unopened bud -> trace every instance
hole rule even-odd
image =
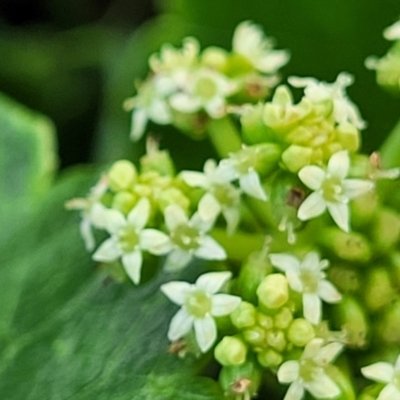
[[[265,346],[266,336],[266,331],[262,328],[258,326],[254,326],[254,327],[247,329],[243,331],[243,336],[245,341],[252,346],[261,347]]]
[[[391,283],[392,278],[386,268],[377,266],[378,267],[368,271],[368,273],[365,286],[363,288],[364,297],[366,305],[371,311],[376,311],[382,308],[393,301],[395,299],[396,295],[395,291]]]
[[[243,300],[238,307],[230,314],[231,321],[236,328],[241,329],[255,325],[256,321],[256,310],[253,304],[249,303]]]
[[[360,145],[360,133],[354,125],[347,122],[343,122],[337,127],[337,131],[338,139],[343,149],[346,149],[351,152],[354,152],[358,150]]]
[[[266,336],[267,340],[267,344],[271,347],[281,352],[282,351],[286,348],[287,342],[285,338],[285,335],[283,331],[274,329],[274,330],[269,331]]]
[[[246,359],[247,353],[247,347],[243,341],[237,337],[229,336],[225,336],[217,345],[214,351],[214,355],[216,359],[221,365],[228,366],[239,365],[244,363]]]
[[[263,120],[263,112],[264,106],[260,103],[248,109],[247,109],[241,119],[242,130],[242,134],[245,141],[250,144],[253,144],[269,142],[274,142],[276,139],[274,131],[270,128],[266,126]]]
[[[168,151],[164,150],[161,151],[157,149],[149,152],[140,158],[141,173],[151,172],[155,172],[162,176],[174,176],[175,172],[175,168],[172,160],[170,156]]]
[[[115,194],[115,195],[113,199],[112,206],[112,208],[116,209],[120,211],[124,214],[127,215],[131,209],[132,209],[135,204],[137,200],[137,195],[136,197],[133,193],[126,191],[120,191]]]
[[[296,173],[303,167],[311,164],[312,154],[313,156],[313,150],[308,147],[296,145],[292,144],[282,153],[282,160],[286,168],[291,172]]]
[[[373,244],[375,249],[381,253],[386,254],[391,247],[397,243],[400,237],[400,215],[394,211],[389,209],[381,209],[376,215],[373,224],[372,230]]]
[[[289,327],[287,334],[288,340],[296,346],[300,347],[304,347],[308,343],[315,337],[315,332],[313,327],[310,322],[302,318],[298,318],[293,320]]]
[[[291,310],[287,307],[283,307],[274,317],[273,319],[274,323],[274,326],[279,329],[285,329],[289,326],[293,319],[293,315]]]
[[[258,299],[262,306],[266,307],[268,309],[276,309],[284,305],[288,301],[289,297],[288,283],[286,277],[282,274],[278,273],[274,273],[269,275],[264,278],[260,284],[257,289],[257,293]]]
[[[280,365],[282,363],[283,359],[282,355],[278,352],[272,349],[267,349],[257,354],[257,359],[260,364],[264,367],[267,368],[276,367]]]
[[[117,191],[126,190],[131,188],[135,181],[137,176],[137,172],[135,167],[130,161],[126,160],[119,160],[112,165],[108,173],[108,178],[109,186],[113,191]]]

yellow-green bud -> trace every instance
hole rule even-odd
[[[289,327],[287,334],[288,340],[296,346],[300,347],[304,347],[307,343],[315,337],[315,332],[313,327],[310,322],[302,318],[298,318],[293,320]]]
[[[336,255],[344,260],[364,263],[369,261],[371,257],[371,249],[370,244],[366,238],[366,237],[359,233],[355,232],[345,232],[337,228],[324,228],[319,238],[320,243],[335,253]]]
[[[293,315],[291,310],[287,307],[283,307],[273,318],[274,322],[274,326],[279,329],[285,329],[289,326],[293,319]]]
[[[117,191],[126,190],[131,188],[135,181],[137,176],[137,172],[135,167],[130,161],[126,160],[119,160],[112,165],[108,173],[109,186],[113,191]]]
[[[175,204],[179,206],[184,210],[188,210],[190,203],[189,199],[184,195],[182,191],[174,187],[172,187],[162,190],[157,198],[157,202],[160,209],[163,211],[167,206]]]
[[[287,302],[289,298],[289,294],[288,283],[286,277],[282,274],[278,273],[274,273],[269,275],[264,278],[260,284],[257,289],[257,296],[260,304],[268,309],[276,309],[282,306]]]
[[[275,349],[279,351],[283,351],[286,347],[287,343],[284,332],[280,330],[274,330],[276,329],[269,331],[266,336],[267,342],[268,345]]]
[[[230,314],[231,321],[236,328],[241,329],[255,325],[256,321],[256,310],[253,304],[243,301],[242,301],[238,307]]]
[[[265,345],[266,337],[266,331],[262,328],[258,326],[254,326],[254,327],[244,330],[243,333],[244,340],[248,343],[253,346],[262,347]]]
[[[388,250],[399,241],[400,235],[400,215],[394,211],[389,209],[381,209],[376,215],[373,223],[372,232],[373,244],[375,249],[381,253],[387,253]]]
[[[346,149],[351,152],[355,152],[359,149],[360,143],[360,133],[354,125],[347,122],[343,122],[336,128],[339,141],[343,149]]]
[[[293,144],[288,147],[282,154],[282,160],[286,168],[293,173],[297,173],[301,168],[310,164],[312,159],[313,151],[311,148],[297,145]]]
[[[227,52],[223,49],[218,47],[207,47],[202,53],[201,58],[201,62],[207,66],[213,69],[220,71],[224,71],[226,67],[228,56]]]
[[[351,216],[352,226],[356,228],[365,226],[371,221],[375,214],[377,210],[378,206],[378,195],[376,191],[371,190],[365,194],[354,199],[350,202]]]
[[[216,359],[221,365],[228,366],[239,365],[244,363],[246,359],[247,353],[247,347],[244,342],[240,339],[236,337],[232,336],[225,336],[217,345],[214,351],[214,355]]]
[[[399,328],[400,324],[400,301],[396,301],[389,306],[384,315],[378,326],[378,330],[383,341],[390,344],[395,344],[397,347],[400,342],[400,332]]]
[[[363,288],[364,297],[366,305],[371,311],[376,311],[382,308],[392,302],[396,297],[396,293],[391,283],[392,278],[389,274],[388,270],[383,266],[378,267],[368,271],[368,273],[365,286]]]
[[[258,325],[267,330],[272,329],[274,326],[274,322],[272,317],[264,314],[260,312],[257,312],[257,321]]]
[[[141,157],[140,161],[141,171],[142,173],[151,172],[155,172],[162,176],[175,176],[175,168],[172,160],[167,150],[154,150],[145,155]]]
[[[283,359],[282,355],[276,351],[272,349],[268,349],[266,350],[261,352],[257,354],[257,359],[260,364],[265,368],[276,367],[280,365],[282,363]]]
[[[137,200],[137,195],[136,197],[133,193],[126,191],[121,191],[116,193],[113,199],[112,206],[112,208],[116,209],[120,211],[124,214],[127,215],[131,209],[132,209],[135,204]]]

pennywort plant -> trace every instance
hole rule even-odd
[[[202,50],[196,38],[185,38],[180,49],[167,44],[149,59],[150,73],[138,86],[136,94],[125,102],[125,108],[132,113],[131,140],[146,140],[147,150],[136,165],[129,160],[116,160],[84,199],[72,199],[66,206],[81,211],[81,233],[93,260],[121,272],[136,286],[158,274],[160,264],[167,274],[202,265],[195,283],[173,279],[159,288],[177,310],[167,331],[172,351],[181,356],[194,355],[220,365],[217,378],[227,399],[247,400],[261,393],[282,393],[283,400],[318,399],[361,399],[394,400],[400,393],[398,373],[400,334],[392,329],[400,322],[400,213],[386,202],[387,184],[398,191],[399,168],[384,169],[378,152],[368,155],[361,152],[361,133],[366,125],[357,107],[347,95],[346,88],[353,83],[353,77],[343,71],[332,84],[308,77],[290,77],[282,84],[279,69],[290,60],[287,50],[277,50],[259,26],[245,20],[234,31],[231,51],[213,46]],[[190,138],[210,140],[218,156],[208,158],[202,171],[176,170],[173,159],[157,140],[145,132],[149,121],[160,125],[171,124]],[[395,44],[382,60],[370,59],[366,65],[377,70],[379,82],[398,91],[400,30],[398,21],[384,33]],[[380,383],[370,387],[366,378]]]

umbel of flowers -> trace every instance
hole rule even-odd
[[[221,368],[218,379],[227,398],[247,400],[261,392],[288,400],[313,399],[387,400],[400,398],[399,372],[400,320],[400,211],[388,205],[385,196],[400,175],[399,168],[384,170],[378,153],[360,154],[360,133],[365,125],[357,108],[345,93],[352,80],[349,74],[341,73],[334,83],[321,82],[313,78],[290,77],[287,85],[272,89],[278,82],[278,69],[288,61],[288,52],[273,50],[271,41],[259,27],[244,21],[235,30],[231,52],[213,46],[202,51],[197,40],[188,37],[180,50],[167,45],[150,58],[151,73],[138,87],[138,93],[125,104],[132,110],[132,140],[139,140],[145,133],[147,123],[172,124],[190,136],[210,138],[220,159],[207,159],[202,171],[175,171],[173,160],[151,136],[147,136],[147,152],[136,165],[128,160],[115,161],[85,198],[71,200],[66,206],[81,211],[81,233],[93,259],[137,285],[158,273],[160,263],[167,272],[196,267],[192,259],[198,259],[209,272],[200,274],[194,283],[177,280],[163,283],[161,292],[178,307],[168,329],[171,351],[181,355],[211,353]],[[292,92],[301,90],[303,97],[295,104]],[[379,383],[370,385],[362,376]],[[398,30],[396,24],[391,30],[394,36]],[[380,180],[387,180],[381,190]]]

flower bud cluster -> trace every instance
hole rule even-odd
[[[139,85],[137,95],[126,101],[125,105],[128,110],[133,109],[131,138],[138,141],[145,132],[147,122],[151,121],[160,124],[173,124],[191,136],[200,137],[204,135],[208,120],[220,118],[227,114],[230,105],[254,102],[267,97],[272,87],[278,83],[278,69],[287,63],[289,56],[287,51],[273,49],[273,41],[264,35],[260,27],[246,20],[238,25],[234,33],[230,52],[218,47],[210,47],[200,51],[199,42],[194,38],[185,38],[181,50],[167,44],[162,47],[160,53],[151,55],[149,64],[151,72],[145,81]]]

